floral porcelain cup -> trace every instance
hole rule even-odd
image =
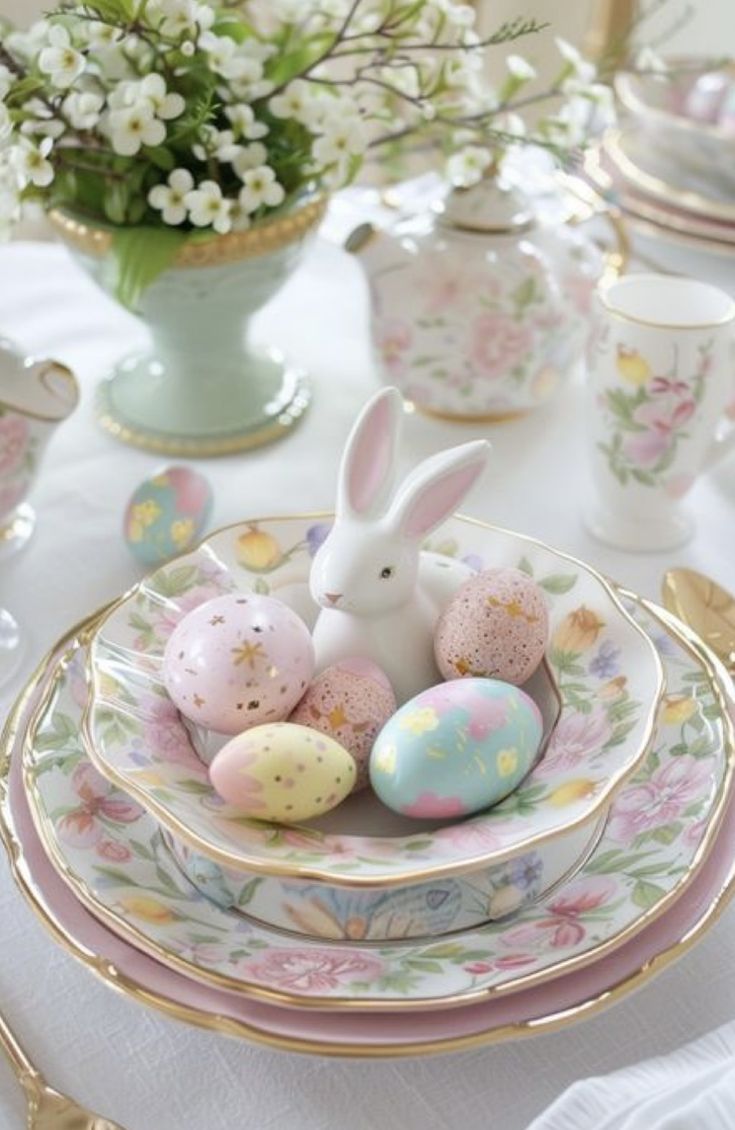
[[[623,550],[669,550],[689,540],[694,523],[679,504],[700,474],[735,446],[735,427],[718,435],[718,423],[723,417],[731,391],[735,346],[735,301],[716,287],[688,278],[638,274],[618,281],[598,292],[596,330],[589,353],[589,440],[596,501],[585,511],[585,522],[592,535]]]
[[[56,361],[24,359],[8,339],[0,339],[0,557],[19,548],[31,537],[35,521],[34,511],[25,501],[34,481],[45,446],[56,428],[75,408],[79,397],[78,385],[70,370]]]
[[[386,232],[363,225],[348,238],[347,248],[358,252],[368,277],[371,297],[371,328],[375,350],[388,383],[397,385],[405,397],[427,414],[462,421],[491,421],[527,413],[551,398],[585,350],[590,307],[595,285],[606,270],[604,256],[582,232],[564,223],[541,222],[518,191],[488,179],[469,189],[455,189],[432,210],[402,220]],[[615,257],[616,270],[624,264],[623,251]]]

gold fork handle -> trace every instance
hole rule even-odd
[[[0,1013],[0,1044],[11,1066],[19,1081],[26,1091],[37,1091],[44,1081],[42,1075],[33,1065],[2,1015]]]

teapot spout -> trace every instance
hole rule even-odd
[[[54,425],[62,422],[71,414],[78,404],[80,392],[76,377],[68,367],[54,360],[24,360],[20,354],[5,342],[0,348],[0,408],[25,416],[41,420]]]
[[[72,370],[63,364],[54,360],[42,360],[28,362],[26,370],[26,380],[37,389],[34,399],[42,415],[50,421],[61,423],[70,415],[78,405],[80,394],[78,382]]]

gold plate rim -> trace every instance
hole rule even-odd
[[[428,869],[393,872],[383,877],[335,875],[316,865],[309,866],[276,864],[256,859],[250,860],[214,847],[201,839],[142,789],[119,773],[100,757],[91,733],[92,696],[90,695],[80,723],[87,755],[102,775],[137,801],[176,836],[195,850],[223,865],[241,871],[301,879],[349,888],[387,889],[426,879],[464,874],[499,863],[568,833],[607,808],[623,784],[638,768],[647,754],[654,737],[657,718],[665,687],[664,671],[659,655],[650,639],[625,609],[614,585],[594,567],[569,554],[551,547],[539,539],[464,515],[454,516],[461,522],[517,539],[540,548],[581,569],[596,580],[618,611],[645,643],[656,672],[656,691],[649,707],[646,727],[637,756],[607,782],[606,788],[595,797],[592,807],[559,829],[540,835],[531,836],[507,849]],[[257,516],[220,527],[210,533],[196,546],[180,557],[188,557],[197,552],[213,538],[248,524],[287,521],[308,521],[334,517],[332,512],[321,511],[293,515]],[[94,641],[111,615],[141,590],[152,574],[147,575],[103,611],[94,630],[87,662],[87,673],[91,686],[95,686],[92,656]]]
[[[641,966],[620,980],[573,1005],[548,1014],[457,1037],[392,1044],[327,1041],[276,1035],[257,1025],[184,1004],[163,993],[143,987],[135,979],[117,969],[114,963],[87,950],[58,920],[30,875],[9,805],[8,780],[11,753],[25,711],[53,658],[93,621],[88,617],[60,639],[38,666],[13,707],[0,736],[0,836],[7,853],[14,881],[39,921],[68,954],[88,968],[109,987],[168,1016],[194,1026],[280,1050],[342,1058],[398,1058],[446,1053],[554,1032],[600,1012],[637,990],[685,954],[719,919],[735,893],[735,859],[718,890],[681,939],[645,961]],[[697,644],[696,636],[669,616],[666,622],[692,643]],[[639,597],[644,608],[656,614],[658,606]]]
[[[400,1012],[450,1009],[484,1001],[544,982],[585,967],[614,950],[659,918],[686,889],[696,876],[717,833],[731,793],[735,766],[735,728],[728,711],[725,684],[717,662],[703,644],[696,645],[672,626],[668,629],[704,669],[720,705],[725,724],[725,769],[706,832],[684,876],[655,906],[646,910],[624,930],[582,954],[559,961],[553,968],[518,976],[502,984],[444,996],[397,1000],[367,999],[294,995],[240,980],[236,981],[224,974],[202,969],[146,936],[126,919],[101,904],[84,880],[72,873],[61,854],[38,797],[34,768],[30,763],[34,732],[40,717],[47,708],[62,668],[60,662],[27,723],[22,750],[24,784],[33,821],[45,851],[57,872],[85,907],[116,934],[131,942],[135,947],[155,956],[163,964],[193,979],[245,997],[301,1009],[348,1012]],[[667,614],[647,609],[665,629]],[[345,943],[323,940],[322,946],[344,948]],[[90,618],[89,638],[94,634],[96,619]],[[624,593],[628,597],[639,600],[634,594]]]

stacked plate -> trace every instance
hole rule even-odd
[[[704,74],[689,65],[665,81],[655,75],[619,74],[615,89],[628,116],[621,129],[610,131],[585,154],[585,171],[591,182],[608,196],[612,195],[634,223],[642,224],[674,241],[690,242],[701,250],[732,255],[735,239],[735,79],[719,73]],[[701,116],[715,97],[715,87],[720,102],[728,99],[732,109],[726,124],[702,120]]]
[[[513,564],[533,576],[548,596],[552,634],[544,667],[529,687],[547,721],[544,753],[515,794],[485,813],[455,824],[404,823],[363,793],[307,827],[287,828],[242,818],[222,804],[209,785],[206,764],[212,737],[183,723],[160,682],[164,642],[182,616],[202,601],[232,589],[272,593],[308,616],[307,572],[328,518],[300,517],[250,522],[219,532],[62,639],[24,692],[6,729],[1,824],[19,884],[61,943],[114,986],[189,1021],[287,1048],[344,1055],[415,1054],[530,1034],[586,1016],[640,984],[694,941],[723,906],[731,890],[735,811],[730,801],[735,754],[729,678],[702,645],[669,615],[613,587],[587,566],[528,538],[457,517],[430,548],[486,567]]]

